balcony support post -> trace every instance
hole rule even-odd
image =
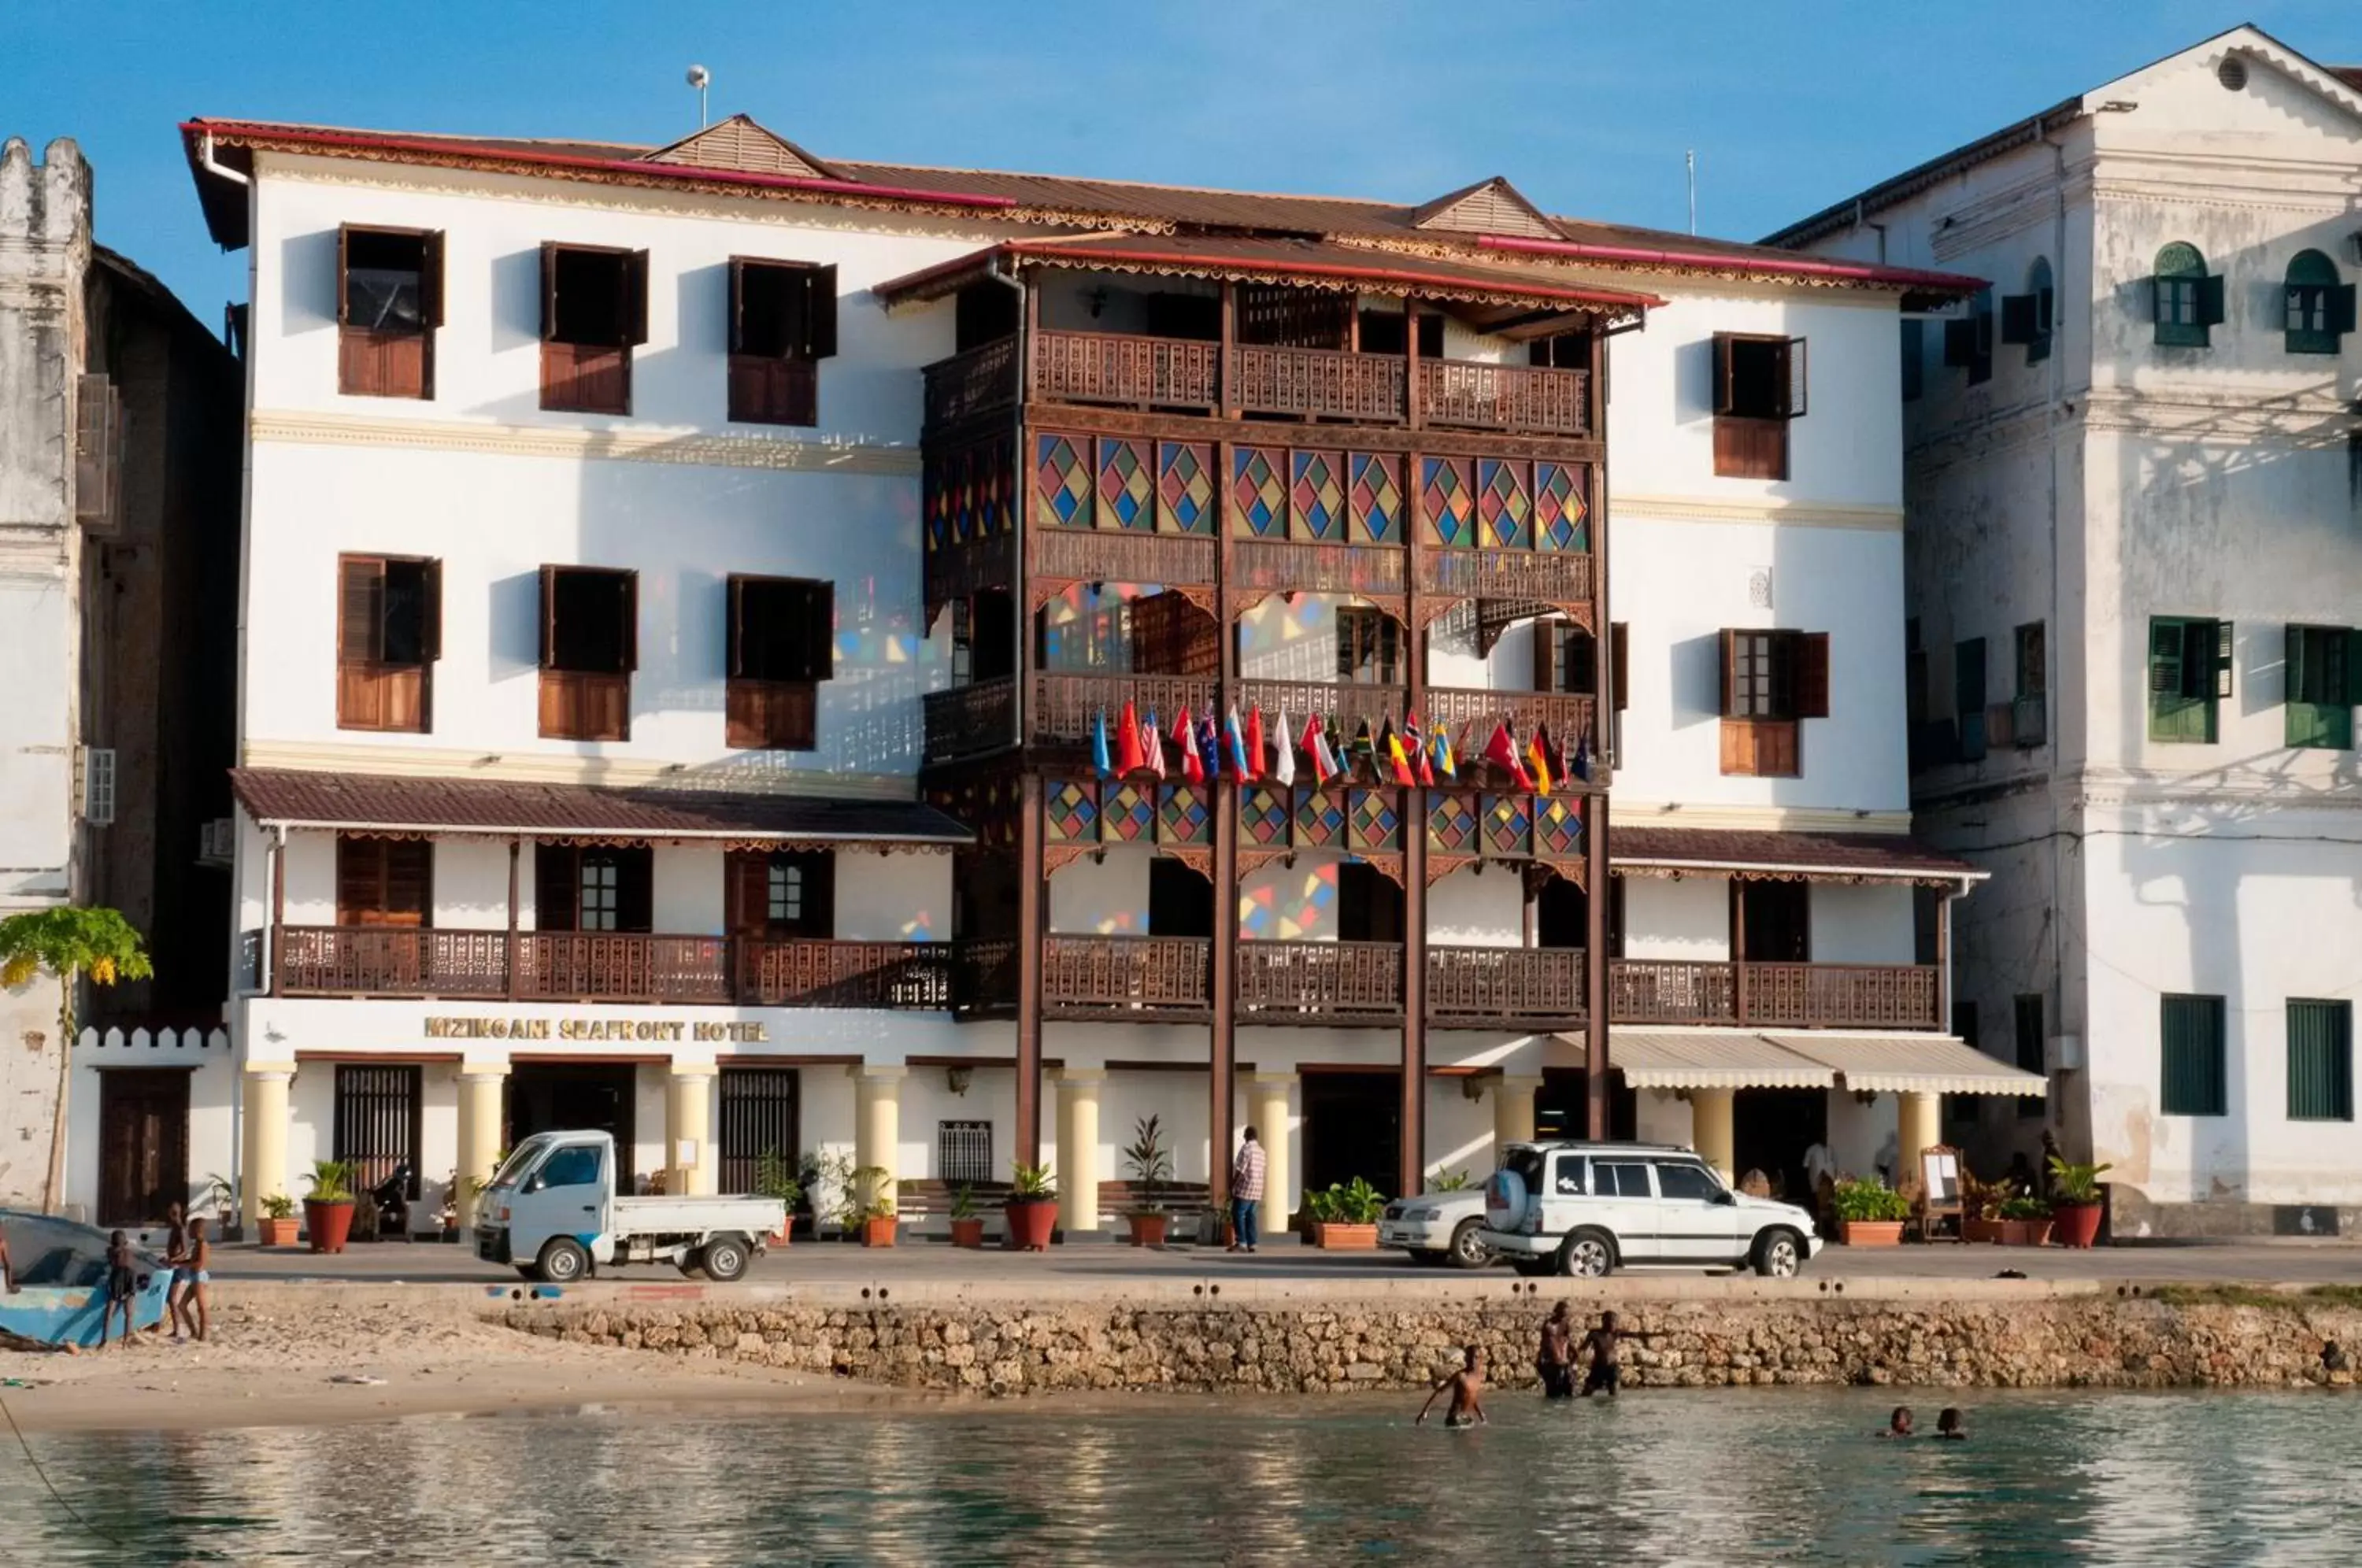
[[[1401,1073],[1400,1173],[1397,1196],[1408,1198],[1424,1190],[1425,1110],[1427,1099],[1427,1020],[1425,997],[1427,975],[1427,791],[1416,786],[1407,790],[1404,832],[1404,942],[1401,985],[1404,1016]]]
[[[1936,942],[1937,949],[1937,988],[1935,1029],[1948,1032],[1952,1027],[1952,988],[1951,896],[1948,889],[1937,895],[1936,913]]]
[[[1210,944],[1211,977],[1209,1095],[1209,1178],[1210,1200],[1217,1215],[1228,1212],[1230,1166],[1235,1150],[1233,1134],[1236,1052],[1236,997],[1239,952],[1238,821],[1237,784],[1227,769],[1214,785],[1213,896],[1214,906],[1213,938]]]
[[[1586,1136],[1601,1141],[1609,1136],[1607,1089],[1609,1067],[1609,908],[1611,890],[1608,859],[1608,794],[1603,790],[1587,799],[1584,840],[1586,899],[1586,940],[1584,985]]]
[[[269,966],[269,994],[275,998],[282,994],[282,967],[284,935],[285,862],[287,845],[285,829],[281,826],[267,843],[270,867],[271,904],[270,939],[266,945]]]
[[[1418,310],[1416,296],[1406,296],[1404,303],[1406,341],[1405,362],[1406,427],[1415,432],[1422,427],[1423,411],[1420,394]],[[1415,473],[1406,475],[1407,488],[1416,492],[1417,479]]]
[[[508,858],[507,922],[503,960],[505,972],[505,995],[510,999],[514,1000],[519,995],[519,927],[520,869],[522,837],[517,835],[510,840]]]
[[[1235,421],[1242,416],[1236,403],[1234,369],[1237,315],[1235,282],[1225,280],[1220,285],[1220,348],[1216,392],[1218,413],[1224,420]],[[1226,447],[1217,486],[1218,493],[1227,493],[1230,481]]]
[[[1030,1166],[1041,1164],[1041,1076],[1046,897],[1043,870],[1044,812],[1043,780],[1039,772],[1028,767],[1021,776],[1017,951],[1018,989],[1016,1008],[1013,1164]]]
[[[1746,947],[1746,878],[1734,876],[1730,882],[1731,929],[1730,950],[1733,972],[1735,1022],[1743,1026],[1749,1021],[1749,970]]]

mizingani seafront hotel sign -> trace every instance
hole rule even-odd
[[[753,1043],[768,1043],[767,1025],[757,1021],[718,1021],[599,1017],[564,1018],[529,1018],[427,1016],[424,1021],[425,1036],[433,1039],[679,1043],[686,1042]]]

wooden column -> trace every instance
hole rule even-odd
[[[1608,1137],[1607,1077],[1610,1066],[1608,1045],[1609,1014],[1608,968],[1610,880],[1608,866],[1608,795],[1603,791],[1593,795],[1585,801],[1584,845],[1586,899],[1585,1003],[1586,1031],[1586,1136],[1597,1140]]]
[[[1214,832],[1212,863],[1214,910],[1209,1034],[1209,1138],[1210,1198],[1218,1214],[1225,1210],[1230,1197],[1228,1181],[1233,1152],[1233,1098],[1236,1060],[1236,983],[1239,923],[1237,783],[1226,770],[1213,787]],[[1286,1136],[1284,1129],[1275,1134],[1265,1129],[1264,1137]]]
[[[285,831],[282,827],[269,843],[268,850],[270,865],[270,938],[264,944],[264,959],[269,965],[269,993],[275,998],[281,994],[281,959],[283,947],[286,841]]]
[[[1043,867],[1044,816],[1043,782],[1040,774],[1030,769],[1021,774],[1020,786],[1019,911],[1017,940],[1018,989],[1016,1020],[1013,1163],[1029,1166],[1041,1165],[1041,1078],[1043,1050],[1043,971],[1047,900]]]
[[[1406,361],[1406,423],[1408,429],[1416,431],[1422,427],[1423,410],[1419,389],[1418,331],[1419,317],[1415,298],[1405,297]],[[1415,475],[1407,475],[1414,491],[1416,488]]]
[[[1234,420],[1241,416],[1235,401],[1234,352],[1236,342],[1236,284],[1227,280],[1220,284],[1220,342],[1216,408],[1222,419]],[[1225,460],[1217,488],[1218,495],[1227,495],[1229,488],[1229,469]],[[1221,514],[1227,515],[1227,503],[1217,509]]]
[[[1948,889],[1937,894],[1936,915],[1936,944],[1937,950],[1937,984],[1936,1029],[1948,1032],[1952,1029],[1951,893]]]
[[[1730,884],[1731,933],[1730,950],[1733,966],[1734,996],[1736,1021],[1742,1025],[1748,1023],[1749,1012],[1747,978],[1746,922],[1746,880],[1734,875]]]
[[[506,967],[506,996],[513,1000],[519,995],[519,930],[520,867],[522,837],[513,837],[509,845],[507,900],[507,930],[504,963]]]
[[[1404,791],[1404,927],[1402,993],[1404,1014],[1400,1092],[1399,1197],[1410,1197],[1424,1189],[1424,1120],[1427,1066],[1427,1021],[1424,1006],[1427,944],[1427,791],[1415,786]]]

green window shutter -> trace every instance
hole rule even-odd
[[[2227,1113],[2224,998],[2167,995],[2161,1001],[2161,1108],[2163,1114],[2174,1116],[2221,1116]]]
[[[2205,327],[2222,324],[2224,319],[2224,279],[2220,275],[2212,275],[2199,279],[2197,289],[2197,319],[2199,326]]]
[[[2352,1077],[2351,1004],[2346,1001],[2291,1000],[2287,1004],[2287,1115],[2290,1120],[2353,1121]]]
[[[2217,700],[2233,697],[2234,660],[2234,623],[2227,621],[2212,623],[2214,640],[2211,659],[2211,679],[2201,694]]]
[[[2355,635],[2345,628],[2290,625],[2285,633],[2285,744],[2290,746],[2345,750],[2352,748],[2353,720],[2348,672]]]
[[[2215,740],[2215,692],[2227,679],[2227,662],[2221,651],[2230,634],[2230,624],[2183,617],[2153,617],[2150,624],[2149,663],[2149,739],[2161,742],[2207,744]]]

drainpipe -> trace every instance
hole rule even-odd
[[[215,139],[213,132],[209,130],[204,134],[200,145],[199,160],[202,167],[209,173],[241,186],[251,186],[251,175],[234,170],[218,161],[215,156]]]

